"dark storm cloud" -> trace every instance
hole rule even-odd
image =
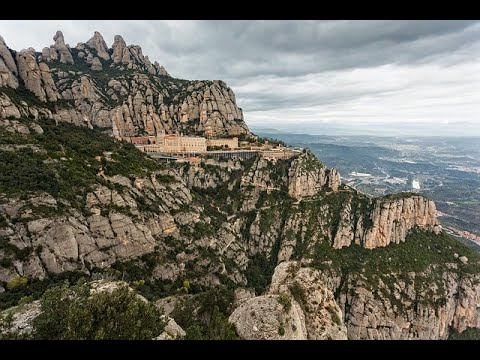
[[[190,29],[166,40],[166,44],[159,45],[164,53],[178,56],[181,60],[194,58],[203,60],[206,68],[196,70],[196,61],[191,62],[188,72],[215,74],[230,78],[271,74],[280,76],[299,75],[321,71],[381,65],[389,63],[414,63],[430,57],[452,52],[477,40],[480,35],[480,28],[469,28],[475,22],[471,21],[334,21],[272,21],[236,22],[195,22],[193,38]],[[217,60],[209,62],[209,58]]]
[[[232,87],[248,121],[294,121],[299,115],[306,119],[353,121],[358,118],[380,121],[386,117],[406,122],[418,119],[434,122],[454,116],[478,123],[480,92],[478,80],[480,52],[480,23],[475,21],[381,21],[24,21],[0,21],[0,33],[10,47],[17,49],[33,46],[38,50],[53,43],[52,36],[58,28],[63,31],[66,42],[73,46],[90,38],[95,30],[101,31],[109,47],[113,42],[114,35],[121,34],[128,44],[139,44],[152,61],[157,60],[174,76],[191,79],[223,79]]]

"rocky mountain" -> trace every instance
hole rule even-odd
[[[35,336],[36,331],[31,322],[45,310],[39,305],[50,290],[66,281],[73,286],[80,278],[94,284],[98,280],[109,282],[123,281],[174,321],[170,324],[178,336],[193,339],[447,339],[452,333],[475,332],[480,326],[480,255],[441,231],[434,202],[418,194],[404,193],[373,199],[342,183],[337,170],[327,168],[307,149],[287,160],[271,160],[259,156],[245,161],[206,159],[199,164],[157,162],[126,142],[118,141],[110,135],[153,133],[159,129],[181,130],[191,134],[212,130],[229,135],[249,134],[231,91],[221,82],[187,82],[171,78],[160,65],[151,63],[138,46],[129,46],[118,36],[110,50],[98,32],[86,43],[70,49],[58,31],[53,45],[39,53],[31,49],[16,53],[0,43],[0,294],[0,332],[5,335],[26,328],[25,336]],[[164,105],[174,111],[157,112]],[[8,317],[13,323],[2,325]]]
[[[110,49],[98,31],[85,43],[78,43],[74,48],[66,44],[62,31],[58,31],[53,38],[54,43],[40,52],[30,48],[18,52],[8,48],[0,35],[0,115],[9,118],[31,117],[36,119],[40,116],[77,125],[101,128],[114,135],[122,136],[155,135],[158,131],[204,134],[212,136],[236,136],[250,133],[243,119],[242,110],[237,106],[234,93],[223,81],[194,81],[177,79],[170,76],[163,66],[143,55],[141,47],[137,45],[128,45],[120,35],[116,35]]]

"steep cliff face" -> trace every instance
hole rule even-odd
[[[43,63],[38,64],[36,60],[36,54],[34,48],[29,48],[18,53],[16,57],[16,61],[18,65],[20,79],[25,83],[25,88],[32,92],[42,102],[50,101],[54,102],[60,98],[54,82],[49,68],[47,64]]]
[[[0,87],[8,87],[16,89],[18,86],[18,78],[17,80],[18,70],[15,61],[10,51],[6,45],[4,40],[0,35]]]
[[[334,339],[338,340],[347,339],[347,330],[344,324],[342,313],[334,298],[334,294],[324,282],[320,273],[310,268],[301,268],[297,262],[284,262],[276,267],[270,287],[266,295],[251,298],[240,305],[230,316],[230,320],[235,326],[240,336],[245,339],[313,339],[317,340],[326,339]]]
[[[39,116],[84,126],[94,126],[110,130],[112,134],[122,136],[155,135],[158,131],[179,132],[217,136],[249,134],[248,128],[243,120],[242,110],[237,106],[234,92],[222,81],[191,81],[172,78],[156,61],[152,64],[148,57],[143,55],[141,47],[134,45],[127,45],[121,36],[117,35],[110,50],[100,33],[95,32],[93,37],[85,43],[80,43],[73,49],[66,43],[61,31],[57,31],[53,39],[55,43],[38,53],[32,48],[16,53],[7,47],[4,40],[0,37],[0,93],[14,103],[20,113],[29,113],[29,107],[36,106]],[[33,92],[33,98],[20,97],[9,89]],[[0,111],[7,112],[2,105]]]
[[[122,188],[121,192],[106,186],[98,186],[86,195],[86,204],[83,212],[72,210],[61,216],[60,208],[65,205],[48,194],[41,194],[25,202],[15,197],[0,205],[2,212],[9,220],[10,225],[2,231],[2,236],[7,236],[10,244],[21,250],[29,250],[29,255],[22,261],[14,260],[11,269],[1,269],[0,275],[1,281],[7,281],[18,275],[31,277],[44,278],[49,273],[60,273],[66,271],[84,271],[88,273],[91,268],[105,268],[117,261],[130,259],[154,252],[156,246],[161,246],[162,238],[169,236],[180,236],[177,223],[171,213],[180,207],[190,204],[192,207],[188,213],[183,213],[183,217],[189,219],[200,219],[199,209],[193,205],[190,193],[178,179],[173,179],[167,186],[157,181],[155,176],[148,178],[137,178],[133,181],[125,177],[116,176],[105,180],[110,184]],[[139,210],[144,198],[152,202],[154,213],[149,214]],[[52,218],[39,216],[40,211],[60,214]]]
[[[370,216],[372,223],[371,227],[364,233],[363,243],[366,248],[372,248],[382,246],[386,246],[392,242],[396,243],[404,241],[406,234],[414,227],[430,230],[436,233],[441,233],[441,228],[436,217],[436,207],[432,200],[419,196],[406,197],[392,200],[377,200]]]
[[[326,187],[332,191],[337,191],[341,183],[340,175],[338,173],[335,169],[328,170],[323,164],[319,163],[313,154],[308,149],[293,161],[288,174],[289,177],[288,190],[289,195],[299,200],[305,197],[316,195]]]
[[[339,302],[344,310],[349,339],[446,339],[449,334],[449,329],[453,328],[460,332],[470,328],[478,328],[480,324],[480,311],[478,304],[480,293],[479,278],[477,274],[466,277],[460,277],[454,272],[444,272],[438,284],[441,288],[437,288],[437,283],[424,285],[423,291],[418,290],[419,284],[431,275],[429,271],[437,271],[433,269],[423,273],[410,273],[406,276],[395,275],[396,285],[394,290],[390,289],[383,281],[379,281],[376,288],[367,285],[364,280],[360,278],[349,280],[349,292],[340,297]]]
[[[328,271],[313,270],[308,264],[297,262],[283,262],[276,267],[268,293],[242,301],[229,318],[243,339],[377,339],[387,340],[396,339],[447,339],[451,328],[461,332],[468,328],[478,328],[480,312],[478,305],[480,291],[478,274],[458,275],[455,264],[450,271],[442,272],[433,283],[425,283],[438,268],[416,273],[392,274],[388,282],[381,279],[374,280],[362,274],[345,274]]]
[[[386,246],[391,243],[398,243],[404,241],[409,231],[415,227],[431,231],[437,234],[441,232],[441,227],[438,222],[436,215],[436,209],[433,201],[422,196],[409,195],[404,197],[390,198],[382,198],[373,200],[368,205],[371,209],[370,215],[367,218],[363,217],[357,217],[352,209],[352,202],[349,200],[341,210],[338,228],[334,237],[333,244],[334,248],[341,248],[345,246],[349,246],[353,243],[360,244],[369,249]]]

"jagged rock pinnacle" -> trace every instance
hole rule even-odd
[[[64,38],[62,31],[58,30],[54,36],[53,39],[55,41],[55,45],[65,45]]]
[[[130,55],[128,51],[125,51],[127,48],[126,44],[123,38],[119,35],[115,35],[114,40],[114,44],[113,42],[112,47],[113,51],[112,58],[115,63],[119,63],[121,62],[127,65],[130,61]]]
[[[105,41],[104,40],[103,36],[97,31],[95,31],[93,37],[87,41],[87,45],[94,48],[97,52],[98,56],[99,57],[105,60],[110,60],[110,56],[108,53],[108,48]]]
[[[70,64],[74,64],[73,58],[69,48],[65,43],[63,33],[59,30],[58,30],[53,38],[55,42],[54,47],[57,52],[58,52],[60,58],[60,62]]]

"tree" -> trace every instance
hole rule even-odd
[[[190,282],[188,280],[184,280],[183,283],[183,288],[186,293],[188,293],[188,292],[190,288]]]
[[[35,336],[39,339],[113,339],[152,339],[160,335],[166,325],[161,312],[152,304],[139,297],[126,286],[119,287],[111,292],[107,291],[99,292],[91,295],[89,286],[83,284],[70,288],[65,285],[52,288],[45,293],[41,300],[41,308],[42,312],[34,321]]]
[[[41,299],[41,314],[37,316],[34,321],[34,327],[37,339],[62,339],[66,331],[68,323],[68,312],[73,300],[72,297],[73,293],[65,283],[63,285],[52,287],[45,292]]]

